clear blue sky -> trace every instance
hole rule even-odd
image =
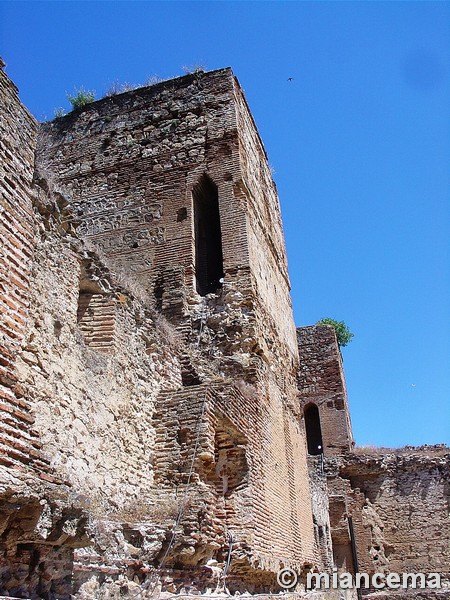
[[[200,64],[209,69],[231,66],[241,82],[265,144],[281,199],[297,325],[311,324],[326,316],[346,321],[356,337],[343,351],[356,443],[392,446],[450,441],[450,330],[449,177],[450,153],[449,109],[450,4],[442,2],[6,2],[0,3],[0,42],[8,73],[20,89],[21,98],[38,119],[52,118],[54,107],[68,106],[65,94],[82,85],[101,95],[112,81],[139,83],[154,74],[164,78],[183,74],[182,67]]]

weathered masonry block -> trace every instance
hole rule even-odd
[[[300,362],[298,379],[300,403],[302,407],[306,433],[314,522],[318,546],[325,565],[332,546],[332,561],[339,572],[359,573],[440,573],[444,586],[448,588],[450,559],[449,494],[449,449],[445,446],[408,447],[400,449],[354,448],[341,355],[334,330],[331,326],[318,325],[297,329]],[[432,599],[445,597],[447,591],[414,593],[411,589],[407,595],[391,592],[393,598],[413,597]]]
[[[449,494],[450,454],[449,449],[443,445],[380,451],[376,449],[359,450],[329,466],[330,491],[337,490],[347,498],[348,513],[353,515],[355,540],[360,570],[369,573],[381,572],[412,573],[440,573],[448,585],[450,559]]]
[[[29,391],[18,370],[19,363],[25,361],[32,365],[38,364],[28,342],[32,287],[34,253],[37,240],[33,198],[34,150],[36,143],[36,122],[20,102],[16,88],[3,71],[4,64],[0,59],[0,594],[21,597],[57,595],[67,599],[71,587],[66,578],[73,572],[73,546],[78,544],[83,535],[84,519],[80,507],[75,506],[62,476],[52,469],[37,428]]]
[[[297,350],[278,200],[263,148],[239,85],[229,69],[202,75],[198,74],[101,101],[41,128],[32,186],[32,156],[28,186],[33,249],[27,294],[28,320],[14,373],[30,401],[34,431],[54,470],[66,478],[95,522],[110,531],[105,550],[99,553],[96,537],[76,543],[89,546],[76,552],[75,586],[85,585],[92,574],[100,579],[106,552],[120,568],[129,569],[127,553],[115,546],[118,534],[135,542],[136,575],[159,567],[163,585],[179,589],[196,572],[200,590],[208,560],[225,561],[230,533],[235,541],[229,576],[230,589],[278,590],[275,575],[281,564],[290,564],[300,571],[320,563],[315,543],[304,439],[296,399]],[[174,505],[181,529],[170,544],[173,515],[161,507]],[[124,518],[145,521],[145,533],[136,534],[133,523],[125,528]],[[189,498],[180,515],[179,493]],[[14,566],[8,565],[9,578],[14,581]],[[154,554],[143,551],[150,544]]]
[[[303,429],[299,420],[296,381],[298,355],[278,198],[261,141],[239,85],[229,68],[211,73],[191,75],[96,102],[42,127],[39,138],[39,165],[45,165],[64,194],[81,238],[118,276],[141,289],[143,299],[165,315],[177,329],[182,388],[177,388],[175,381],[147,405],[150,414],[154,405],[156,412],[149,430],[155,443],[153,461],[155,484],[147,492],[148,502],[163,502],[163,491],[170,500],[176,487],[185,483],[177,461],[188,460],[195,447],[204,456],[209,453],[211,474],[193,472],[191,478],[209,489],[197,502],[210,498],[202,513],[204,521],[217,524],[212,528],[199,522],[202,542],[190,542],[175,562],[198,566],[210,559],[222,558],[227,546],[227,531],[232,531],[242,556],[233,576],[254,590],[260,572],[274,585],[274,575],[280,564],[295,564],[299,571],[319,562],[315,541]],[[115,323],[117,307],[104,292],[80,288],[77,316],[78,327],[88,348],[104,354],[118,354],[121,344]],[[222,400],[216,400],[217,412],[207,420],[211,438],[206,450],[191,431],[197,418],[198,394],[204,389]],[[233,515],[234,494],[245,494],[245,508]],[[177,440],[186,438],[181,456]]]
[[[216,310],[210,326],[216,334],[215,345],[228,355],[247,354],[250,361],[259,362],[258,356],[281,355],[291,373],[297,356],[293,321],[279,307],[292,314],[284,244],[277,196],[263,148],[241,90],[230,70],[226,69],[201,76],[189,76],[99,101],[43,127],[40,138],[40,162],[50,165],[59,183],[71,197],[71,208],[80,221],[78,233],[108,257],[116,269],[124,269],[147,290],[164,313],[177,324],[198,322],[199,315],[212,304],[201,299],[209,292],[216,292],[215,304],[220,304],[224,318],[219,319]],[[257,347],[242,347],[248,333]]]

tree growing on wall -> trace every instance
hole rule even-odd
[[[329,318],[323,318],[315,324],[320,325],[329,325],[333,326],[336,332],[337,340],[340,348],[344,347],[351,341],[354,336],[350,331],[348,327],[344,321],[337,321],[333,319]]]

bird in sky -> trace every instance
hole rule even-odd
[[[295,78],[291,77],[290,77],[286,80],[289,81],[291,81]]]

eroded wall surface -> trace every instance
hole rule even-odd
[[[0,342],[1,359],[0,366],[0,392],[2,416],[2,465],[19,467],[34,464],[44,472],[47,468],[40,456],[39,443],[31,428],[32,418],[29,413],[29,407],[17,382],[14,369],[17,356],[26,332],[30,291],[30,275],[34,241],[34,227],[31,192],[34,163],[34,151],[36,140],[36,122],[19,101],[17,90],[0,67],[0,98],[2,109],[0,117],[0,134],[1,170],[0,177],[1,193],[0,216],[1,235],[0,264]]]
[[[29,390],[20,376],[20,356],[25,354],[28,341],[31,301],[33,286],[33,264],[37,235],[37,221],[34,213],[32,184],[36,138],[36,122],[20,102],[16,86],[5,76],[2,61],[0,67],[0,328],[0,594],[21,596],[58,594],[62,598],[67,598],[71,590],[70,579],[73,569],[73,548],[83,541],[85,518],[63,476],[53,469],[36,424],[33,408],[34,390]]]
[[[351,449],[353,440],[347,394],[341,354],[333,327],[328,325],[317,325],[298,328],[297,335],[300,358],[298,376],[299,399],[304,418],[305,408],[312,404],[318,406],[323,443],[323,451],[326,456],[338,455]]]
[[[307,569],[353,571],[356,561],[367,570],[448,566],[448,450],[424,451],[375,457],[354,452],[341,355],[332,328],[316,326],[295,331],[278,199],[263,146],[239,85],[229,68],[206,74],[198,73],[98,101],[41,127],[35,161],[36,123],[19,101],[16,89],[0,69],[1,178],[0,331],[0,593],[23,597],[67,598],[76,591],[80,599],[124,595],[215,590],[277,592],[276,571],[283,565],[297,570],[303,583]],[[316,405],[322,425],[323,453],[306,457],[304,409]],[[208,256],[202,254],[205,244],[215,244],[214,280],[203,279]],[[201,238],[201,218],[221,236]],[[430,535],[420,537],[420,521],[430,523]],[[226,582],[220,576],[232,551]],[[217,203],[218,219],[205,206]],[[316,597],[337,598],[333,591]]]
[[[450,557],[450,510],[449,449],[445,446],[406,447],[398,450],[383,448],[358,448],[353,446],[341,353],[333,330],[330,326],[317,325],[298,329],[300,363],[299,370],[299,400],[306,418],[306,407],[317,405],[322,435],[323,452],[317,453],[314,446],[308,460],[311,483],[313,512],[316,530],[329,524],[330,529],[334,563],[339,572],[376,574],[374,573],[440,573],[444,590],[388,591],[392,597],[439,598],[448,594]],[[365,595],[376,590],[362,589]],[[325,537],[319,545],[323,553]]]
[[[450,558],[450,527],[449,520],[450,508],[449,449],[444,446],[427,446],[418,448],[407,448],[395,451],[359,451],[346,457],[339,467],[339,476],[349,484],[349,502],[355,504],[356,539],[360,570],[365,572],[424,573],[440,573],[448,586]]]
[[[28,268],[27,322],[14,369],[31,408],[34,431],[51,470],[67,483],[88,517],[87,530],[90,539],[80,539],[75,558],[75,588],[88,589],[93,575],[100,586],[106,577],[124,575],[146,580],[155,570],[167,590],[214,588],[213,571],[205,566],[210,559],[223,567],[232,538],[233,550],[228,582],[234,590],[266,591],[279,589],[275,576],[280,564],[291,565],[301,572],[321,560],[315,541],[303,432],[297,407],[295,380],[298,358],[278,200],[262,144],[240,89],[229,68],[208,74],[197,74],[100,101],[41,127],[32,187],[27,181],[35,235],[33,258]],[[194,198],[205,193],[217,194],[224,279],[204,294],[199,287],[198,237]]]

